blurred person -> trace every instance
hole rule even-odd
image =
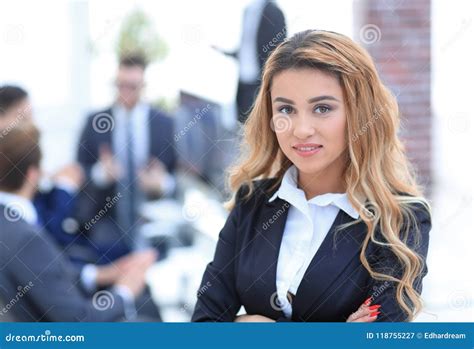
[[[176,184],[174,176],[176,157],[173,141],[174,124],[171,118],[142,100],[142,93],[145,86],[145,71],[147,63],[143,56],[135,54],[130,54],[120,58],[115,84],[117,91],[116,101],[109,108],[96,112],[89,116],[81,135],[78,150],[78,161],[82,166],[90,182],[79,208],[83,222],[88,220],[107,204],[110,199],[120,195],[120,198],[98,225],[91,228],[96,230],[95,235],[100,236],[100,240],[111,246],[122,246],[122,252],[113,254],[108,253],[105,260],[113,260],[137,247],[137,232],[140,226],[139,206],[148,198],[154,199],[174,195]]]
[[[123,255],[121,247],[107,244],[102,244],[98,241],[94,241],[87,230],[81,229],[75,216],[78,204],[77,198],[82,188],[84,181],[84,176],[81,165],[73,163],[65,166],[51,176],[42,175],[39,187],[33,201],[39,220],[47,232],[52,235],[61,248],[66,250],[70,259],[78,265],[100,262],[103,255],[107,253]],[[17,85],[2,85],[0,89],[0,126],[5,134],[22,122],[34,122],[33,108],[27,91]],[[108,260],[100,264],[108,263]]]
[[[100,267],[89,265],[80,269],[71,263],[41,226],[37,212],[32,203],[41,175],[40,165],[41,155],[39,144],[39,132],[31,122],[24,122],[6,131],[1,128],[0,155],[0,269],[0,297],[4,305],[9,305],[8,312],[18,321],[133,321],[141,318],[148,320],[160,321],[159,313],[149,296],[145,291],[145,274],[148,268],[156,259],[156,254],[152,249],[124,257],[109,265]],[[104,307],[102,301],[108,302],[108,306]],[[2,307],[1,316],[6,311]]]
[[[242,123],[244,123],[253,104],[260,85],[261,73],[262,69],[267,58],[270,54],[287,36],[287,32],[284,14],[275,2],[271,0],[254,0],[245,8],[242,25],[242,33],[239,50],[236,52],[225,52],[219,49],[223,53],[237,59],[239,64],[239,79],[236,98],[238,113],[238,120]]]
[[[203,276],[201,287],[192,319],[196,321],[252,321],[336,322],[411,321],[421,309],[422,280],[427,273],[426,261],[431,225],[430,207],[417,184],[397,132],[400,120],[396,99],[382,83],[370,55],[351,39],[338,33],[307,29],[282,43],[271,55],[264,68],[262,86],[253,109],[244,127],[243,151],[241,158],[230,171],[230,186],[235,194],[230,203],[231,212],[220,234],[213,261],[208,265]],[[247,314],[236,316],[242,305]]]
[[[49,177],[42,176],[40,183],[39,190],[35,195],[34,200],[34,204],[38,214],[38,219],[44,224],[46,229],[63,248],[68,247],[74,240],[75,246],[88,245],[88,241],[81,236],[77,235],[77,226],[72,217],[75,208],[76,202],[75,198],[83,182],[83,175],[81,167],[77,164],[68,164],[62,168],[56,173]],[[18,86],[12,85],[4,85],[0,87],[0,126],[5,134],[14,127],[23,122],[33,122],[33,108],[29,97],[27,91]],[[73,258],[80,262],[87,259],[93,260],[92,256],[81,256],[80,254]],[[81,255],[87,249],[79,248]],[[69,251],[74,255],[75,253],[70,247]]]
[[[0,88],[0,128],[6,132],[8,131],[8,128],[12,128],[22,121],[32,121],[32,106],[27,93],[23,88],[13,85],[2,85]]]

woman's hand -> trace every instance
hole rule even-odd
[[[234,322],[275,322],[274,320],[264,316],[260,315],[240,315],[235,318]]]
[[[358,310],[350,315],[346,322],[372,322],[376,320],[378,315],[380,312],[380,305],[370,305],[372,301],[372,297],[369,297],[359,308]]]

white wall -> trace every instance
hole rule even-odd
[[[474,78],[474,45],[474,3],[470,1],[450,1],[434,0],[432,4],[432,80],[433,132],[433,172],[434,176],[433,223],[428,261],[429,273],[426,279],[424,297],[427,302],[427,310],[418,321],[474,321],[474,301],[473,257],[474,239],[473,235],[472,182],[474,177],[472,152],[473,128],[473,113],[472,108],[473,94],[471,85]]]

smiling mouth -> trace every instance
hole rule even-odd
[[[292,147],[299,156],[306,157],[311,156],[318,153],[323,147],[322,145],[316,144],[299,144],[292,146]]]
[[[310,152],[323,147],[322,145],[312,144],[310,145],[296,145],[292,147],[294,149],[298,151],[305,152]]]

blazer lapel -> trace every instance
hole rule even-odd
[[[97,160],[99,157],[99,148],[103,145],[105,145],[109,146],[111,151],[113,151],[113,133],[114,127],[110,127],[106,132],[93,132],[96,136],[98,141],[97,142]],[[113,113],[113,108],[110,108],[101,114],[104,115],[110,115],[112,119],[111,121],[112,125],[117,122]]]
[[[283,313],[279,310],[276,295],[276,275],[277,265],[281,242],[288,213],[291,205],[287,202],[279,198],[270,203],[266,202],[264,205],[256,226],[257,231],[258,247],[255,251],[254,260],[254,269],[253,280],[264,289],[264,298],[257,301],[262,303],[267,311],[276,317],[280,317]]]
[[[340,210],[334,222],[322,244],[316,253],[307,269],[298,289],[293,304],[293,316],[299,316],[301,320],[306,321],[306,315],[308,311],[314,312],[316,310],[312,310],[326,290],[336,281],[341,273],[353,258],[360,253],[361,246],[366,234],[365,224],[361,222],[339,231],[335,234],[336,227],[354,220],[342,210]]]

